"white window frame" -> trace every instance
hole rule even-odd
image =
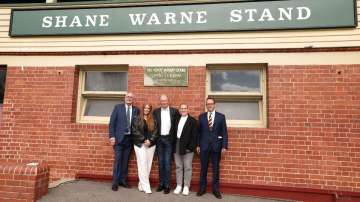
[[[108,124],[111,117],[93,116],[85,116],[86,103],[89,98],[96,99],[119,99],[119,103],[123,101],[128,90],[124,91],[85,91],[85,73],[90,71],[103,72],[128,72],[128,65],[88,65],[84,66],[79,66],[79,76],[77,106],[77,115],[76,122],[81,123],[91,123]]]
[[[266,78],[267,64],[261,63],[254,63],[246,64],[240,63],[242,64],[208,64],[206,67],[206,97],[214,98],[216,102],[230,102],[253,101],[259,101],[259,106],[260,120],[226,120],[228,127],[243,128],[243,127],[256,128],[267,128],[267,103],[266,88],[267,82]],[[260,71],[260,92],[213,92],[211,90],[211,77],[210,72],[214,70],[240,70],[243,69],[253,70],[255,69]]]

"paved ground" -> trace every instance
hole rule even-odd
[[[223,195],[223,199],[221,200],[216,199],[212,194],[208,193],[201,197],[197,197],[195,192],[191,192],[189,196],[176,195],[172,193],[166,195],[162,193],[156,193],[153,187],[153,194],[146,194],[137,190],[137,188],[127,189],[120,187],[117,192],[112,192],[110,182],[99,182],[83,180],[67,182],[49,190],[48,194],[40,199],[39,202],[170,202],[211,202],[215,201],[232,202],[285,202],[285,200],[277,200],[243,196],[233,195]]]

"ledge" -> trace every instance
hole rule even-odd
[[[36,201],[48,192],[49,176],[49,167],[44,164],[35,163],[23,164],[2,162],[0,165],[0,201],[20,201],[29,202]]]

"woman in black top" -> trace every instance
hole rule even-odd
[[[140,116],[136,117],[132,125],[132,131],[134,144],[134,148],[136,156],[137,162],[139,182],[138,187],[139,191],[144,191],[145,193],[152,194],[149,179],[153,158],[156,146],[155,145],[158,138],[157,125],[153,118],[152,113],[152,108],[151,104],[145,104],[143,108],[140,113]]]

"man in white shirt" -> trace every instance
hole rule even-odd
[[[176,135],[176,123],[179,119],[180,115],[178,110],[169,106],[168,96],[164,95],[160,95],[160,108],[155,109],[153,113],[155,121],[157,122],[159,130],[159,138],[157,144],[157,148],[159,160],[159,185],[156,191],[161,192],[159,191],[164,191],[164,194],[168,194],[170,192],[171,176],[171,157],[173,150],[173,145]]]

